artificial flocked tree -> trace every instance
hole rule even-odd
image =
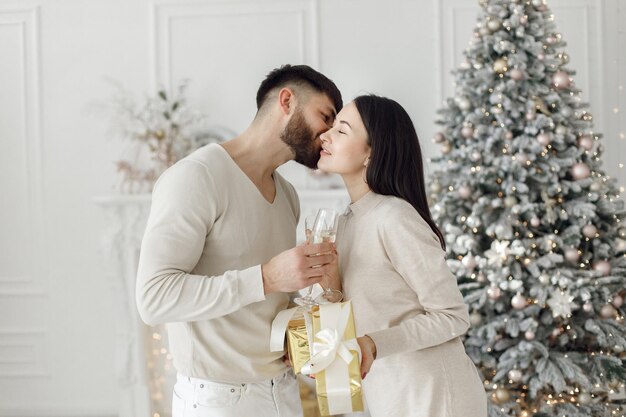
[[[557,33],[554,17],[543,0],[482,0],[478,23],[463,62],[454,73],[456,91],[440,111],[441,130],[433,139],[441,145],[442,155],[432,159],[438,166],[431,179],[430,192],[434,216],[446,235],[448,259],[469,307],[472,325],[465,338],[465,346],[483,378],[488,395],[491,416],[626,416],[624,385],[626,381],[626,337],[623,302],[626,295],[626,226],[624,205],[615,182],[601,168],[601,135],[593,128],[591,116],[573,80],[561,34]]]

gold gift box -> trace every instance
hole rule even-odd
[[[299,374],[303,365],[310,359],[310,350],[306,323],[303,315],[308,313],[299,312],[296,316],[289,321],[287,332],[287,348],[289,357],[295,374]]]
[[[359,355],[356,350],[349,350],[354,355],[351,361],[348,365],[350,392],[352,407],[352,411],[342,411],[342,413],[364,411],[362,392],[362,381],[361,377]],[[315,374],[317,397],[321,415],[326,416],[332,415],[329,408],[326,371],[324,370]],[[342,340],[347,340],[356,339],[356,333],[353,313],[351,303],[340,303],[343,308],[349,308],[350,312],[348,322],[342,338]],[[313,334],[317,334],[321,329],[321,323],[319,307],[315,306],[312,311],[312,318]],[[338,356],[335,360],[342,360]]]

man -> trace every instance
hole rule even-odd
[[[316,167],[321,151],[320,135],[331,127],[335,116],[342,106],[341,94],[333,82],[310,67],[286,65],[271,72],[261,84],[257,94],[257,114],[248,128],[239,136],[221,145],[207,145],[172,166],[158,180],[153,192],[151,212],[141,248],[136,292],[139,314],[148,325],[167,323],[170,349],[179,376],[173,394],[173,417],[187,416],[288,417],[302,415],[297,382],[282,360],[282,353],[269,352],[271,322],[278,312],[287,307],[289,293],[320,282],[323,276],[336,270],[337,259],[332,244],[294,246],[299,213],[299,202],[295,189],[274,169],[291,159],[312,168]]]

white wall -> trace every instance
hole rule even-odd
[[[113,293],[102,277],[98,247],[104,219],[91,198],[112,192],[117,179],[112,161],[119,158],[124,142],[107,137],[107,119],[91,111],[94,101],[106,99],[112,92],[104,77],[116,79],[139,96],[162,84],[169,86],[186,77],[191,78],[190,102],[210,115],[213,122],[241,132],[254,115],[254,96],[259,82],[270,69],[285,62],[312,64],[335,81],[347,100],[364,91],[391,96],[404,105],[413,118],[428,156],[438,151],[429,139],[435,131],[436,110],[453,89],[449,70],[456,66],[471,35],[478,3],[473,0],[229,0],[181,0],[164,3],[145,0],[0,0],[0,239],[0,416],[26,415],[115,415],[120,398],[115,379]],[[617,163],[626,163],[626,140],[618,138],[626,129],[624,117],[625,49],[626,6],[619,0],[553,0],[551,4],[568,47],[572,67],[579,72],[574,78],[591,104],[597,130],[605,133],[606,169],[626,186],[626,175]],[[291,166],[286,171],[301,188],[310,183],[303,171]]]

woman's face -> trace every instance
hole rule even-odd
[[[367,142],[367,132],[354,102],[349,102],[337,115],[332,128],[321,135],[322,147],[318,164],[318,168],[323,171],[347,175],[356,174],[361,175],[363,169],[366,164],[370,154],[370,147]]]

